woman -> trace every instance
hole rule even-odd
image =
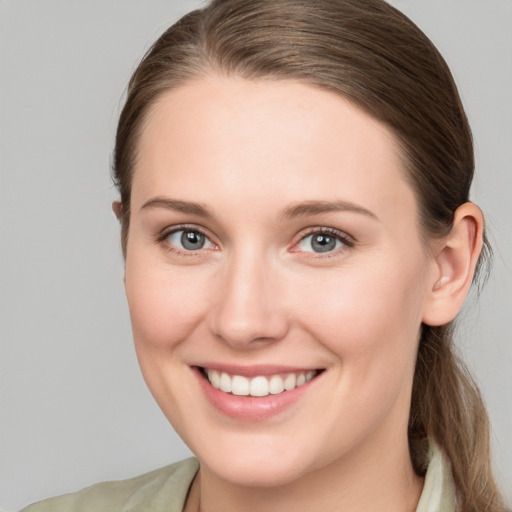
[[[398,511],[505,510],[490,471],[487,418],[478,390],[451,352],[452,322],[461,308],[485,248],[483,215],[468,199],[474,165],[470,130],[449,70],[429,40],[404,16],[382,1],[225,0],[186,15],[154,44],[132,77],[118,128],[113,171],[122,198],[113,207],[121,222],[123,250],[126,260],[125,282],[137,353],[144,377],[159,406],[197,458],[124,482],[103,484],[37,505],[28,510],[361,510]]]

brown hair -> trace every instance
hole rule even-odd
[[[394,133],[408,171],[408,178],[418,198],[420,222],[426,238],[443,236],[449,231],[456,208],[468,201],[474,166],[471,132],[453,79],[445,61],[427,37],[405,16],[382,0],[214,0],[203,9],[190,12],[164,33],[149,50],[130,80],[126,102],[119,121],[113,165],[114,180],[121,194],[122,247],[126,256],[130,216],[131,178],[137,157],[137,142],[149,109],[165,91],[211,72],[258,80],[295,79],[342,95],[388,126]],[[419,475],[425,472],[427,439],[435,439],[450,459],[461,510],[497,512],[505,510],[490,469],[488,418],[478,388],[452,350],[453,325],[438,327],[423,326],[412,392],[409,430],[412,463]]]

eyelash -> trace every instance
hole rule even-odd
[[[190,257],[198,256],[203,251],[199,250],[195,251],[191,250],[182,250],[168,243],[167,240],[172,234],[182,231],[187,232],[187,231],[197,233],[205,237],[213,246],[218,247],[211,239],[211,236],[204,230],[196,225],[179,225],[163,231],[157,236],[156,242],[169,252]]]
[[[356,241],[350,236],[345,233],[334,228],[326,227],[314,227],[301,234],[297,241],[293,244],[291,252],[299,252],[292,249],[296,247],[308,237],[317,234],[324,234],[333,237],[343,245],[342,247],[331,251],[328,251],[324,253],[311,251],[311,254],[314,254],[313,258],[328,258],[337,255],[341,251],[352,248],[356,245]],[[309,253],[310,251],[303,251]]]
[[[314,254],[313,258],[326,258],[337,254],[341,251],[352,248],[356,245],[356,241],[351,237],[345,233],[336,229],[328,227],[315,227],[307,230],[306,233],[301,233],[300,237],[293,243],[290,252],[302,252],[294,249],[305,239],[310,236],[317,234],[323,234],[331,236],[341,243],[343,247],[330,251],[326,251],[325,255],[320,252],[308,251],[301,251]],[[219,247],[211,240],[211,236],[203,229],[196,225],[179,225],[161,232],[157,237],[156,242],[165,248],[169,252],[190,257],[198,256],[203,251],[200,249],[196,251],[192,250],[182,250],[171,245],[167,240],[172,234],[182,231],[188,231],[197,233],[203,236],[216,248]]]

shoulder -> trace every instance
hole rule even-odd
[[[77,492],[52,498],[36,503],[25,508],[20,512],[126,512],[143,510],[147,512],[181,512],[191,483],[199,467],[198,459],[190,458],[139,476],[125,480],[98,483]]]

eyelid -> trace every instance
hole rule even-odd
[[[296,236],[289,252],[306,252],[309,254],[315,254],[314,258],[329,257],[339,253],[339,252],[355,246],[357,242],[352,236],[345,232],[332,227],[319,226],[308,228]],[[309,236],[314,235],[315,234],[327,234],[334,237],[342,243],[344,247],[323,253],[316,253],[312,251],[301,251],[297,249],[300,242]]]
[[[180,224],[178,225],[168,226],[159,232],[156,237],[156,243],[161,245],[166,249],[170,251],[188,256],[197,256],[205,251],[218,250],[220,245],[215,242],[213,237],[208,230],[196,224]],[[329,257],[347,249],[355,246],[357,242],[352,236],[345,232],[332,227],[322,226],[313,226],[302,231],[296,236],[289,251],[292,252],[305,252],[297,249],[298,244],[307,237],[315,234],[324,233],[333,236],[343,244],[343,247],[324,253],[315,253],[311,251],[315,258]],[[204,236],[215,247],[193,251],[185,251],[171,245],[165,241],[172,234],[181,231],[188,231],[186,230],[198,232]]]
[[[212,235],[206,230],[200,226],[193,224],[181,224],[166,227],[157,234],[155,242],[161,245],[168,251],[187,256],[197,256],[205,251],[218,250],[218,244],[212,239]],[[190,231],[199,233],[205,237],[214,247],[212,248],[202,248],[195,251],[187,250],[183,250],[168,243],[166,241],[171,234],[182,231]]]

